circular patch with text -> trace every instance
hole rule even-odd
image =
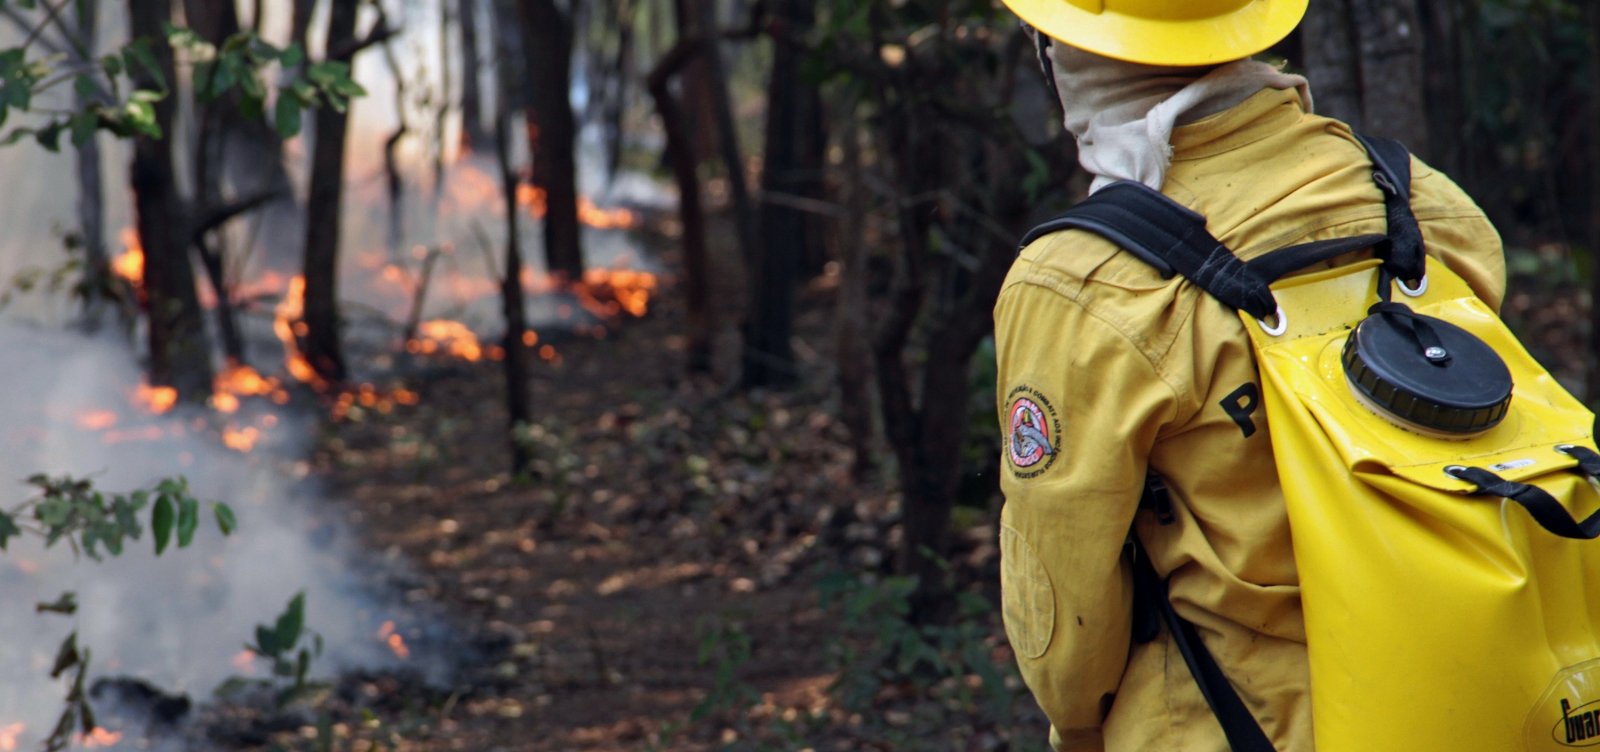
[[[1052,465],[1057,455],[1057,443],[1060,433],[1060,424],[1053,407],[1047,399],[1035,389],[1024,385],[1016,388],[1008,395],[1006,453],[1013,470],[1020,479],[1038,476]]]

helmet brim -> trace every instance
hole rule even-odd
[[[1061,42],[1098,55],[1134,63],[1170,66],[1204,66],[1234,61],[1258,54],[1289,35],[1303,18],[1309,0],[1255,0],[1235,11],[1210,18],[1170,20],[1149,19],[1108,11],[1093,13],[1064,0],[1003,0],[1014,13],[1037,30]]]

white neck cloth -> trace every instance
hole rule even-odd
[[[1266,63],[1245,59],[1208,69],[1149,66],[1109,59],[1056,42],[1050,46],[1055,80],[1065,115],[1064,126],[1077,139],[1080,164],[1095,176],[1090,188],[1091,194],[1116,180],[1132,180],[1160,190],[1172,158],[1171,135],[1177,124],[1192,122],[1233,107],[1263,89],[1297,89],[1306,110],[1311,112],[1312,100],[1306,78],[1285,73]]]

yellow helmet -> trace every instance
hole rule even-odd
[[[1017,16],[1040,32],[1069,45],[1110,58],[1151,65],[1198,66],[1234,61],[1261,52],[1287,36],[1298,24],[1306,11],[1308,0],[1002,0]]]

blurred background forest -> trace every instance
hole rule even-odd
[[[996,611],[998,487],[990,309],[1023,232],[1083,197],[1088,182],[1017,20],[994,0],[0,0],[0,161],[7,173],[0,343],[10,351],[0,473],[28,481],[0,511],[0,617],[0,751],[53,745],[169,749],[1045,749],[1043,720],[1015,675]],[[1600,402],[1600,267],[1600,6],[1575,0],[1315,0],[1300,30],[1266,55],[1310,77],[1318,111],[1404,142],[1474,196],[1504,235],[1512,281],[1504,316],[1572,391]],[[195,500],[228,502],[215,513],[227,539],[193,539],[200,555],[161,561],[123,537],[195,538]],[[99,564],[69,554],[100,544],[118,560]],[[27,608],[65,589],[74,607]]]

